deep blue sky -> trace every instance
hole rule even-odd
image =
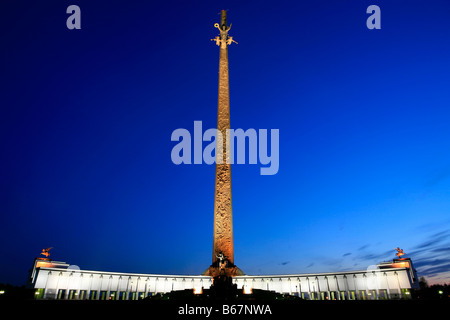
[[[171,161],[171,132],[179,127],[192,130],[194,120],[202,120],[204,129],[216,127],[217,110],[217,78],[219,51],[214,42],[220,9],[228,9],[228,21],[233,24],[230,33],[239,44],[230,46],[231,128],[280,129],[280,170],[275,176],[260,176],[260,165],[233,165],[233,196],[235,263],[248,274],[284,274],[366,269],[370,265],[396,257],[394,248],[400,246],[414,261],[420,275],[432,281],[449,282],[450,257],[450,3],[446,1],[364,1],[360,0],[316,1],[24,1],[1,0],[0,5],[0,227],[1,247],[0,283],[24,284],[33,260],[43,248],[53,247],[52,258],[94,270],[172,274],[199,274],[211,264],[214,196],[214,165],[174,165]],[[73,3],[81,6],[81,30],[66,29],[66,8]],[[366,8],[373,3],[381,7],[381,30],[366,29]]]

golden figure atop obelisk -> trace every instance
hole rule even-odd
[[[221,132],[223,139],[217,139],[215,190],[214,213],[214,230],[212,264],[208,272],[211,276],[215,277],[219,275],[230,276],[236,275],[238,270],[234,265],[233,228],[232,215],[231,169],[230,158],[229,138],[227,135],[227,129],[230,129],[230,110],[229,87],[228,50],[228,45],[235,41],[227,34],[231,27],[227,25],[226,10],[221,10],[221,24],[216,23],[214,26],[219,29],[220,35],[213,39],[220,48],[219,73],[218,98],[218,113],[217,130]]]

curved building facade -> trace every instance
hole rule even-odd
[[[211,276],[167,275],[109,272],[86,270],[81,270],[66,263],[36,258],[29,279],[31,285],[35,290],[35,298],[40,299],[104,300],[137,300],[160,293],[167,293],[173,291],[191,289],[199,294],[204,289],[209,289],[213,282]],[[254,289],[266,290],[284,294],[298,296],[304,299],[313,300],[367,300],[390,299],[405,299],[410,298],[411,289],[418,288],[418,279],[410,259],[401,259],[386,263],[381,263],[367,270],[325,273],[279,275],[239,276],[233,277],[233,281],[239,289],[250,292]]]

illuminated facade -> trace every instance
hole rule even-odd
[[[37,258],[30,274],[30,283],[36,290],[36,299],[107,300],[137,300],[160,293],[167,293],[172,291],[190,289],[200,292],[204,289],[209,289],[212,284],[212,278],[208,276],[161,275],[111,272],[84,270],[70,266],[66,263],[48,260],[44,261]],[[410,259],[404,259],[385,263],[381,263],[372,269],[357,271],[348,271],[329,273],[247,276],[235,276],[232,281],[237,284],[238,289],[258,289],[272,291],[284,294],[297,296],[310,300],[325,300],[329,299],[344,300],[406,299],[410,297],[410,290],[418,287],[418,279]]]

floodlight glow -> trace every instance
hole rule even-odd
[[[194,287],[194,289],[193,293],[196,294],[202,294],[203,292],[203,288],[201,287]]]
[[[246,294],[252,294],[252,288],[248,286],[243,286],[243,293]]]

